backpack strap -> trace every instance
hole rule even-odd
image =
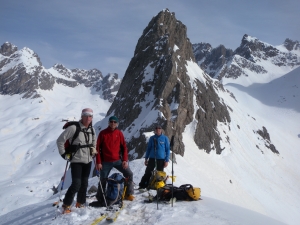
[[[72,140],[70,144],[71,145],[73,145],[74,140],[78,137],[81,130],[81,128],[79,124],[79,122],[76,122],[74,125],[76,126],[76,130],[72,138]]]
[[[76,130],[72,138],[70,145],[73,145],[74,140],[78,137],[80,132],[84,132],[83,133],[88,135],[89,133],[93,134],[92,135],[93,140],[95,135],[93,127],[91,124],[87,129],[91,128],[91,132],[87,132],[87,131],[82,130],[79,124],[80,123],[76,121],[72,122],[74,121],[71,122],[67,122],[70,124],[68,126],[74,125],[76,126]],[[79,148],[93,147],[93,144],[87,144],[85,145],[80,145]],[[65,124],[64,128],[66,126]],[[87,142],[87,137],[86,140]],[[85,136],[86,138],[86,135]]]

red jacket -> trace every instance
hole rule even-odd
[[[126,144],[123,133],[119,130],[117,129],[113,130],[109,127],[100,132],[99,136],[98,136],[96,148],[98,152],[96,156],[96,162],[97,164],[101,164],[103,162],[112,162],[120,160],[120,154],[121,148],[123,152],[122,159],[124,161],[128,161],[128,151],[126,145]]]

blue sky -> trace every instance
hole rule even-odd
[[[192,43],[207,42],[216,47],[221,44],[234,50],[238,47],[244,34],[256,37],[265,42],[275,45],[281,45],[286,38],[300,41],[300,0],[254,0],[250,1],[238,0],[153,0],[149,1],[139,0],[53,0],[49,1],[39,0],[29,0],[25,1],[13,0],[2,0],[0,10],[0,45],[7,41],[15,44],[18,48],[29,47],[38,54],[44,66],[48,69],[56,63],[60,63],[71,69],[75,68],[86,69],[98,68],[105,75],[110,72],[118,72],[119,78],[123,76],[132,57],[138,40],[146,26],[157,13],[166,8],[175,13],[176,18],[187,26],[188,36]]]

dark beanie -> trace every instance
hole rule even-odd
[[[115,116],[111,116],[109,119],[109,121],[116,121],[118,124],[118,118]]]

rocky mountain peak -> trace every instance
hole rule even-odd
[[[286,48],[286,49],[290,51],[295,50],[300,50],[300,45],[299,41],[294,41],[288,38],[287,38],[284,43],[284,45]]]
[[[193,44],[193,49],[198,65],[211,76],[211,77],[216,78],[219,73],[219,72],[228,61],[229,61],[233,54],[233,52],[231,49],[227,49],[224,45],[220,45],[216,48],[212,48],[210,44],[205,43],[205,45],[204,46],[201,42],[200,44]],[[199,49],[203,49],[200,52]]]
[[[5,56],[9,56],[11,55],[18,50],[17,46],[14,45],[8,42],[6,42],[1,46],[0,50],[0,54],[4,55]]]
[[[199,148],[210,152],[213,144],[218,154],[222,151],[219,144],[219,140],[214,130],[218,120],[223,122],[231,120],[226,107],[220,101],[213,85],[219,86],[221,84],[216,84],[197,66],[192,50],[192,45],[187,37],[187,28],[182,22],[176,19],[175,14],[166,9],[160,12],[152,19],[144,30],[142,35],[139,39],[134,52],[134,56],[130,62],[116,97],[107,113],[107,118],[100,123],[100,129],[107,126],[107,120],[111,115],[115,115],[120,119],[119,128],[123,130],[127,139],[128,147],[132,158],[142,157],[146,148],[147,139],[152,133],[156,123],[160,124],[163,128],[166,135],[170,138],[173,134],[175,138],[175,143],[173,149],[175,153],[184,154],[185,149],[182,139],[182,134],[187,124],[190,124],[194,119],[199,122],[196,130],[195,141]],[[207,125],[205,132],[200,128],[203,124]],[[208,114],[212,116],[204,116],[202,109]],[[195,73],[189,70],[198,70]]]
[[[211,52],[212,48],[212,47],[209,43],[205,43],[201,42],[202,43],[197,43],[192,45],[192,46],[196,61],[200,64],[204,61],[205,57]]]
[[[279,52],[279,50],[274,47],[273,46],[263,42],[258,39],[254,37],[248,36],[250,35],[245,34],[242,39],[241,44],[235,51],[234,54],[240,55],[246,59],[251,61],[255,63],[256,62],[256,58],[260,58],[267,59],[267,58],[276,56]]]

